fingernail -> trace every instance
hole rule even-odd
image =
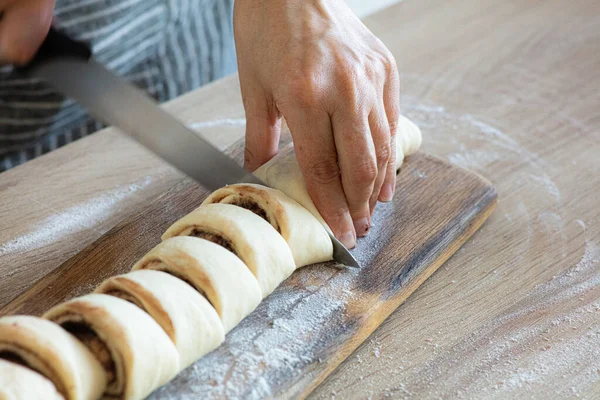
[[[340,240],[344,245],[345,247],[350,249],[351,248],[355,247],[356,241],[355,234],[353,231],[349,231],[341,235]]]
[[[389,184],[384,184],[381,189],[379,197],[379,200],[383,202],[388,202],[392,200],[394,192],[393,190],[393,186],[392,185],[388,183]]]
[[[365,236],[368,232],[370,227],[370,223],[369,219],[365,217],[354,221],[354,225],[356,233],[356,235],[360,237]]]

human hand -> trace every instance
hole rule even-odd
[[[368,234],[372,213],[377,201],[391,201],[395,185],[395,148],[393,144],[399,113],[399,78],[394,58],[383,44],[363,25],[342,0],[244,0],[235,2],[234,25],[241,89],[247,119],[245,164],[252,171],[277,154],[282,115],[286,120],[293,137],[297,160],[303,173],[310,196],[318,209],[337,237],[348,247],[355,247],[356,237]]]
[[[0,64],[13,64],[22,65],[27,63],[33,57],[48,33],[52,22],[55,0],[0,0]]]

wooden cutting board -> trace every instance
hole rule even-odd
[[[354,254],[362,265],[361,269],[340,269],[333,263],[309,266],[297,271],[259,305],[256,310],[228,334],[224,344],[179,374],[175,379],[152,394],[151,399],[239,398],[304,398],[355,349],[412,293],[476,231],[493,211],[496,201],[496,192],[489,182],[472,172],[453,166],[426,154],[417,153],[406,160],[399,175],[396,194],[392,203],[379,205],[373,218],[373,226],[368,237],[359,240]],[[133,264],[160,241],[160,237],[169,225],[198,206],[208,193],[194,182],[184,180],[156,199],[137,215],[123,222],[49,274],[0,310],[0,314],[40,314],[64,300],[90,292],[106,278],[129,271]],[[243,147],[239,142],[227,152],[233,157],[241,161]]]

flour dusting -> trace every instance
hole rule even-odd
[[[79,204],[52,215],[40,222],[29,232],[8,241],[0,245],[0,257],[35,250],[51,244],[61,239],[65,235],[88,229],[95,229],[96,225],[106,220],[119,202],[141,189],[149,185],[152,181],[151,177],[147,177],[141,181],[134,183],[126,187],[120,187],[110,192],[91,198],[83,204]],[[16,269],[10,272],[15,273]]]
[[[153,393],[151,399],[195,398],[232,398],[259,399],[267,397],[277,397],[277,391],[271,386],[284,380],[290,384],[290,375],[296,382],[308,377],[299,375],[301,368],[314,362],[321,344],[326,344],[333,335],[343,335],[347,329],[342,318],[351,292],[350,285],[357,272],[353,270],[316,266],[306,268],[299,274],[293,275],[294,283],[282,285],[258,306],[253,313],[228,334],[225,343],[180,374],[169,384]],[[332,329],[331,320],[339,323]]]

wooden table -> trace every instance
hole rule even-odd
[[[396,56],[402,71],[402,104],[405,114],[419,124],[424,134],[423,150],[483,174],[495,184],[500,195],[497,210],[485,226],[404,304],[313,394],[314,398],[451,397],[573,397],[592,398],[600,396],[600,212],[598,194],[600,187],[600,3],[596,0],[504,0],[409,0],[365,20]],[[0,175],[0,307],[181,178],[176,172],[115,130],[109,129]],[[231,77],[166,104],[167,109],[196,127],[223,149],[244,134],[243,111],[236,77]]]

